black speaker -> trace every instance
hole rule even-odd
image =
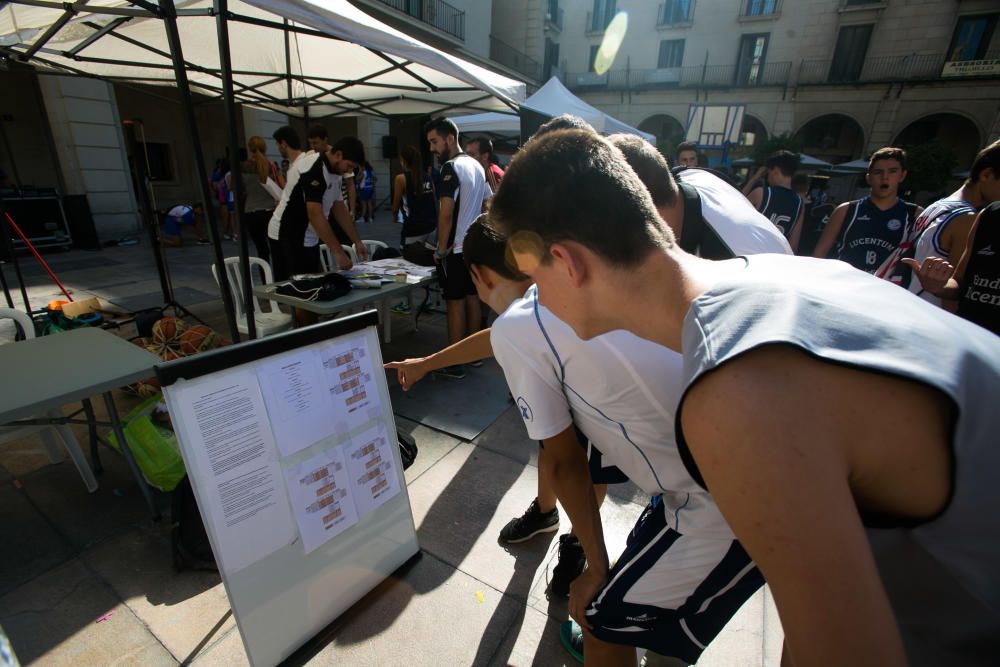
[[[73,244],[76,248],[92,250],[101,248],[100,242],[96,231],[96,227],[91,213],[86,195],[67,195],[62,198],[63,207]]]
[[[397,137],[389,135],[382,136],[382,157],[386,159],[393,159],[397,158],[399,154],[398,141]]]

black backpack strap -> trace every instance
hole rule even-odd
[[[701,198],[696,189],[687,184],[677,181],[683,202],[684,210],[683,224],[680,238],[678,242],[681,248],[689,253],[696,254],[701,245],[705,230],[705,224],[702,212]]]

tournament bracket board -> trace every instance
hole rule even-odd
[[[248,657],[253,666],[276,665],[299,648],[419,551],[396,438],[396,432],[379,346],[374,311],[222,349],[156,367],[187,470]]]

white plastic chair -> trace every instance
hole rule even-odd
[[[381,248],[389,248],[387,243],[376,240],[364,240],[363,238],[362,243],[365,247],[367,251],[370,260],[376,249]]]
[[[58,434],[67,452],[80,474],[89,492],[93,493],[99,486],[90,466],[86,459],[72,430],[68,425],[57,425],[0,426],[0,443],[11,442],[39,432],[43,446],[50,461],[58,462],[64,459],[53,434]],[[22,312],[7,308],[0,308],[0,319],[12,319],[23,332],[25,339],[35,338],[34,324],[29,316]],[[52,409],[45,415],[50,418],[62,418],[62,413],[57,409]]]
[[[323,272],[329,273],[340,270],[334,259],[333,254],[326,244],[320,244],[320,259]],[[342,245],[343,249],[351,260],[352,264],[357,263],[357,256],[353,246]]]
[[[291,315],[280,311],[276,302],[268,299],[261,300],[252,295],[257,336],[261,337],[290,329],[294,321]],[[236,310],[237,328],[240,333],[248,335],[247,316],[243,296],[239,257],[227,257],[224,262]],[[255,268],[259,270],[263,277],[263,284],[273,283],[273,273],[269,264],[261,258],[249,257],[251,280],[253,285],[258,284],[255,279],[257,275]],[[217,284],[220,280],[214,263],[211,268]],[[262,307],[262,303],[268,305],[266,310]]]

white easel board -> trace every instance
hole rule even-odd
[[[157,366],[157,371],[193,489],[249,660],[256,667],[275,665],[292,654],[419,551],[398,448],[395,425],[384,373],[373,311]]]

